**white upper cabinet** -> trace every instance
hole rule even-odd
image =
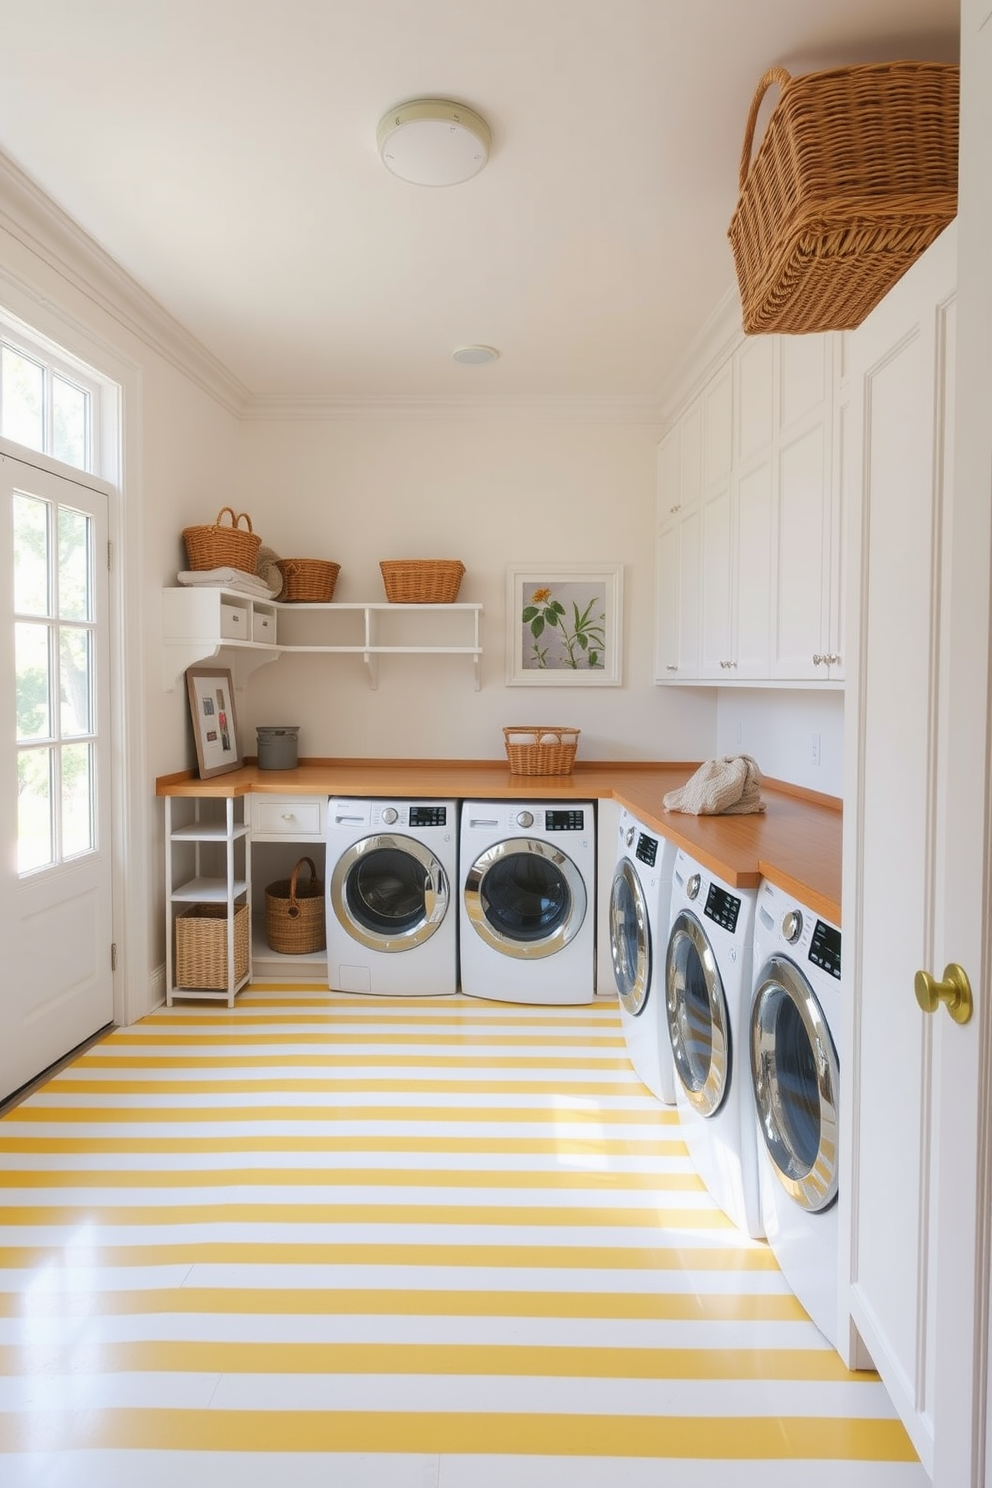
[[[841,428],[835,361],[838,336],[747,337],[709,380],[659,446],[657,682],[837,684],[842,677],[841,473],[838,456]]]

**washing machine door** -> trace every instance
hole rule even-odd
[[[676,1072],[689,1104],[704,1117],[714,1116],[725,1100],[730,1080],[730,1023],[726,995],[713,952],[702,925],[690,911],[682,910],[673,923],[666,955],[666,1013]]]
[[[542,840],[522,837],[503,840],[480,853],[466,870],[462,894],[469,923],[489,948],[516,959],[532,960],[556,954],[573,940],[585,919],[588,898],[581,873],[572,860],[558,848]]]
[[[773,956],[764,964],[756,980],[750,1019],[750,1056],[759,1127],[775,1173],[789,1195],[804,1211],[815,1213],[826,1209],[836,1200],[838,1189],[838,1108],[839,1064],[833,1041],[819,1001],[802,972],[786,957]]]
[[[647,904],[638,873],[627,857],[618,862],[612,884],[609,911],[609,930],[614,975],[621,1004],[630,1015],[639,1016],[646,1005],[650,987],[651,967],[651,939]]]
[[[328,889],[330,908],[349,935],[364,947],[386,953],[403,952],[423,944],[438,930],[448,909],[450,890],[444,868],[429,847],[413,838],[389,834],[376,834],[356,841],[344,851],[335,864]]]

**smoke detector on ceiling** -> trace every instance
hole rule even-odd
[[[491,346],[479,344],[461,346],[452,351],[452,358],[457,362],[463,365],[485,365],[493,362],[498,359],[499,353],[497,349]]]
[[[492,134],[484,119],[472,109],[449,100],[419,99],[399,105],[382,117],[377,128],[377,142],[382,162],[391,173],[413,184],[429,186],[447,186],[467,180],[482,170],[488,160]]]

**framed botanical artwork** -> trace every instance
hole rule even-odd
[[[622,563],[593,565],[546,563],[507,566],[506,616],[506,685],[622,685]]]
[[[229,669],[190,666],[185,672],[200,778],[205,779],[240,768],[243,763],[237,732],[232,675]]]

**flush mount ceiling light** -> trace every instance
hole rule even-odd
[[[449,100],[421,99],[399,105],[382,117],[377,128],[377,143],[383,163],[391,173],[413,184],[435,186],[458,184],[477,174],[488,161],[492,135],[484,119],[473,110]]]
[[[452,353],[452,358],[457,362],[464,365],[483,365],[488,364],[498,359],[499,353],[497,349],[488,345],[475,344],[456,348]]]

